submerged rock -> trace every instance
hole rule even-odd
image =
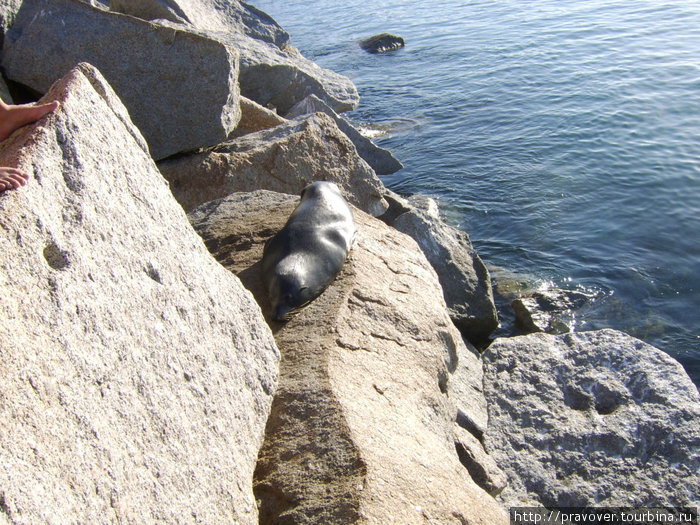
[[[383,53],[400,49],[406,44],[402,37],[386,33],[382,33],[360,41],[360,47],[366,51],[372,53]]]
[[[263,189],[298,195],[304,187],[315,180],[333,181],[344,190],[350,203],[373,215],[382,214],[387,206],[382,196],[384,187],[372,170],[359,156],[354,146],[326,114],[314,114],[303,120],[292,120],[273,128],[246,135],[219,145],[207,152],[168,159],[158,164],[162,173],[171,183],[173,193],[187,212],[207,201],[218,199],[235,192]]]
[[[22,83],[42,93],[58,78],[79,62],[88,62],[98,68],[115,90],[148,143],[152,157],[159,159],[181,151],[220,143],[235,128],[240,118],[238,77],[239,73],[238,53],[218,41],[195,34],[181,26],[170,27],[107,11],[77,0],[24,0],[12,27],[5,35],[2,65],[8,78]]]
[[[486,448],[509,477],[509,485],[501,495],[508,506],[530,501],[549,507],[620,506],[698,506],[700,499],[700,400],[697,389],[679,363],[662,351],[620,332],[604,330],[555,336],[543,334],[497,339],[484,354],[484,387],[489,406],[489,424],[484,440]]]
[[[352,141],[360,155],[378,175],[387,175],[402,169],[403,165],[395,158],[391,152],[374,144],[370,139],[365,137],[344,118],[336,113],[325,103],[314,95],[310,95],[290,109],[285,118],[292,119],[319,112],[329,115],[335,122],[343,133]]]
[[[0,521],[11,523],[179,523],[188,519],[209,523],[259,523],[252,488],[252,476],[277,380],[279,353],[257,305],[238,280],[218,264],[206,250],[148,154],[145,143],[118,97],[95,68],[81,64],[51,89],[43,101],[60,100],[61,107],[41,121],[18,130],[0,146],[0,166],[17,166],[32,175],[26,187],[0,194],[0,319],[0,422],[0,495]]]
[[[447,313],[436,276],[412,239],[355,209],[358,230],[355,245],[339,276],[323,294],[285,324],[272,324],[282,355],[280,382],[256,472],[255,490],[260,506],[260,523],[469,523],[489,525],[509,523],[503,508],[473,482],[458,456],[454,435],[455,410],[446,392],[464,346]],[[260,259],[266,238],[283,226],[299,198],[267,192],[234,195],[202,205],[188,216],[214,255],[252,290],[268,317],[270,312],[266,288],[260,280]]]
[[[571,331],[571,319],[574,311],[580,308],[588,302],[592,296],[583,292],[553,288],[549,288],[532,292],[512,300],[511,305],[515,314],[515,322],[517,327],[526,333],[544,332],[554,334],[562,334]]]

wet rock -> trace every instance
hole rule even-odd
[[[387,175],[402,169],[403,165],[396,159],[390,151],[377,146],[369,139],[360,134],[358,130],[344,118],[340,116],[325,103],[314,95],[310,95],[300,102],[293,106],[285,116],[288,120],[318,112],[328,114],[335,122],[343,133],[352,141],[360,155],[378,175]]]
[[[360,41],[360,47],[370,53],[383,53],[400,49],[406,44],[402,37],[386,33],[382,33]]]
[[[0,195],[0,317],[1,365],[0,370],[0,461],[0,521],[11,523],[181,523],[184,519],[209,523],[259,523],[252,488],[252,476],[276,384],[279,356],[272,335],[250,293],[207,252],[148,154],[145,142],[113,90],[95,68],[81,64],[51,89],[43,101],[60,100],[60,108],[37,123],[18,130],[0,146],[0,165],[19,167],[32,175],[26,187]]]
[[[533,291],[512,301],[511,305],[515,313],[516,326],[526,333],[543,332],[554,334],[562,334],[571,331],[571,318],[574,311],[580,308],[588,302],[592,296],[583,292],[553,288]]]
[[[509,477],[509,485],[501,495],[508,506],[524,501],[533,501],[548,507],[617,506],[698,506],[700,484],[700,400],[697,389],[679,363],[662,351],[620,332],[603,330],[557,336],[542,334],[497,339],[484,354],[484,386],[489,412],[489,425],[484,440],[486,449]]]
[[[349,202],[374,215],[382,214],[387,206],[383,198],[383,185],[372,170],[358,155],[354,146],[326,114],[314,114],[303,120],[289,121],[274,128],[247,135],[219,145],[207,152],[168,159],[158,164],[162,173],[171,182],[172,192],[187,212],[203,203],[235,192],[263,189],[298,195],[306,185],[315,180],[325,180],[337,183],[347,195]]]
[[[234,129],[240,119],[238,78],[239,70],[237,51],[216,41],[196,34],[180,26],[170,27],[107,11],[77,0],[24,0],[12,27],[5,35],[2,64],[8,78],[22,83],[42,93],[58,78],[79,62],[89,62],[100,70],[128,109],[132,119],[147,141],[153,158],[159,159],[181,151],[220,143]],[[119,52],[115,52],[115,43],[119,43]]]
[[[469,523],[491,525],[509,522],[506,513],[495,500],[473,482],[466,468],[460,462],[453,437],[455,411],[446,393],[463,341],[448,317],[435,273],[411,239],[356,209],[357,240],[340,275],[323,294],[288,322],[271,324],[282,355],[280,383],[257,468],[255,490],[260,506],[260,523]],[[248,285],[270,318],[266,288],[260,280],[260,259],[265,239],[283,226],[299,198],[256,191],[204,204],[190,214],[190,219],[216,257]]]

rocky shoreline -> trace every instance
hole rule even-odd
[[[501,337],[480,353],[498,324],[490,275],[465,233],[444,224],[431,198],[403,198],[386,189],[377,175],[400,170],[400,162],[357,132],[339,113],[356,107],[360,98],[351,81],[308,60],[290,45],[289,35],[266,14],[237,0],[13,0],[0,6],[3,74],[13,95],[61,102],[58,111],[15,133],[0,146],[0,162],[32,174],[28,186],[0,194],[1,259],[0,388],[0,523],[483,523],[508,523],[509,506],[696,506],[700,505],[700,398],[683,368],[665,353],[617,331]],[[271,321],[258,266],[264,242],[283,225],[304,186],[316,179],[336,182],[355,209],[359,237],[340,276],[321,296],[285,325]],[[544,331],[553,323],[530,315],[527,332]]]

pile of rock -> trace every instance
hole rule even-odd
[[[433,200],[419,197],[404,199],[388,191],[377,176],[402,167],[392,155],[363,138],[339,113],[357,106],[358,94],[349,79],[314,65],[289,44],[289,35],[264,13],[237,0],[13,0],[0,5],[3,70],[16,94],[24,90],[61,102],[59,109],[13,135],[0,146],[0,166],[17,166],[32,176],[26,188],[0,193],[0,317],[0,460],[0,521],[12,523],[70,522],[337,523],[508,523],[503,502],[525,497],[549,505],[554,489],[523,468],[508,455],[512,442],[500,437],[524,407],[517,404],[501,411],[492,367],[508,369],[515,357],[489,358],[485,376],[481,356],[471,343],[482,343],[498,325],[489,275],[466,234],[443,224]],[[320,297],[285,325],[271,322],[259,264],[263,244],[283,225],[304,186],[317,179],[336,182],[354,208],[358,231],[355,247],[339,277]],[[642,403],[656,403],[659,388],[648,371]],[[581,452],[565,458],[582,468],[592,459]],[[667,500],[681,504],[696,496],[687,491]],[[684,388],[683,403],[696,411],[691,389]],[[587,399],[588,383],[569,387]],[[674,480],[666,477],[658,490],[669,490]],[[577,372],[564,366],[558,373],[565,378]],[[535,365],[546,374],[552,364]]]
[[[507,518],[490,477],[474,480],[471,472],[497,472],[478,440],[456,422],[465,421],[485,421],[480,361],[450,320],[435,272],[412,240],[373,217],[387,212],[387,191],[376,175],[401,169],[398,160],[362,137],[338,112],[355,107],[358,95],[348,79],[317,67],[289,46],[288,35],[263,13],[244,3],[208,1],[131,1],[27,0],[7,3],[0,10],[3,28],[2,66],[14,92],[36,92],[61,103],[57,111],[13,134],[0,148],[0,164],[17,166],[32,175],[25,189],[0,194],[2,314],[2,460],[0,517],[9,522],[278,522],[440,522],[505,523]],[[360,233],[348,265],[331,289],[287,325],[268,327],[266,297],[259,293],[258,262],[263,244],[285,221],[303,186],[318,179],[336,181],[354,206]],[[458,441],[476,455],[468,462]],[[465,376],[462,391],[450,377]],[[206,250],[202,238],[228,272]]]

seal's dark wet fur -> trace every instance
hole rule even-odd
[[[310,184],[302,190],[300,203],[292,213],[284,227],[265,244],[262,261],[262,273],[271,301],[274,320],[287,320],[296,312],[321,294],[337,275],[346,259],[354,238],[355,228],[352,211],[335,183],[318,181]]]

